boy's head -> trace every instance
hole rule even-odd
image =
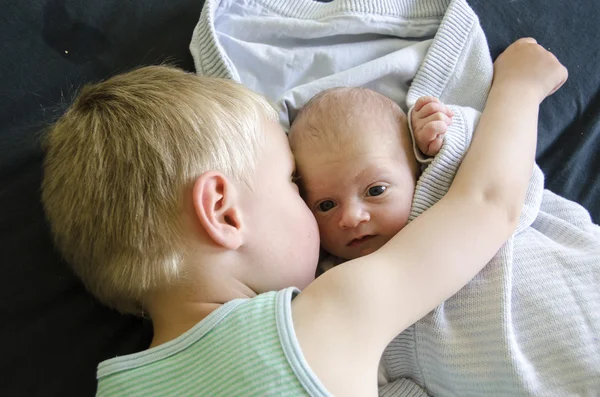
[[[90,291],[105,303],[124,312],[139,313],[147,297],[155,291],[165,291],[199,272],[190,268],[206,259],[241,257],[250,264],[261,263],[266,281],[254,275],[257,269],[235,268],[243,275],[256,291],[301,283],[308,273],[314,275],[318,245],[315,222],[290,180],[294,164],[284,133],[275,121],[276,113],[263,97],[231,81],[198,77],[173,68],[154,66],[139,69],[84,88],[66,113],[53,127],[46,138],[45,174],[42,186],[42,199],[57,246]],[[313,267],[292,272],[291,280],[277,273],[284,258],[297,267]],[[283,229],[285,222],[295,223],[299,231]],[[302,255],[293,250],[297,246],[303,250]],[[271,234],[280,240],[269,241]],[[274,262],[270,268],[262,264]]]
[[[334,88],[322,92],[314,97],[301,109],[290,130],[290,143],[295,156],[304,198],[317,219],[323,248],[330,253],[345,259],[351,259],[365,255],[378,249],[406,225],[409,214],[418,172],[418,166],[412,150],[412,145],[405,113],[390,99],[374,91],[363,88]]]

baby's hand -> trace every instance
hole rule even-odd
[[[436,98],[429,96],[423,96],[417,100],[411,114],[411,122],[415,139],[418,147],[421,152],[428,156],[435,156],[439,151],[442,145],[443,138],[448,128],[452,123],[453,112]]]

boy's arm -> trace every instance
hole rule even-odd
[[[496,77],[471,146],[448,193],[437,203],[407,226],[377,252],[341,265],[324,274],[301,293],[292,303],[295,330],[302,350],[310,366],[328,389],[336,395],[359,395],[370,392],[375,385],[377,364],[384,348],[393,337],[426,314],[465,285],[489,260],[514,230],[523,201],[534,159],[539,102],[566,79],[566,69],[549,53],[532,42],[521,40],[511,46],[496,62]],[[373,386],[364,379],[372,374]]]

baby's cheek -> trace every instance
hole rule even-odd
[[[382,245],[386,243],[405,227],[408,221],[409,212],[397,209],[395,211],[388,213],[387,221],[385,225],[381,225],[383,241]]]

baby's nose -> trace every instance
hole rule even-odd
[[[357,226],[363,222],[368,222],[370,219],[370,215],[362,206],[358,205],[352,205],[346,207],[343,211],[340,219],[339,226],[343,228],[353,228]]]

